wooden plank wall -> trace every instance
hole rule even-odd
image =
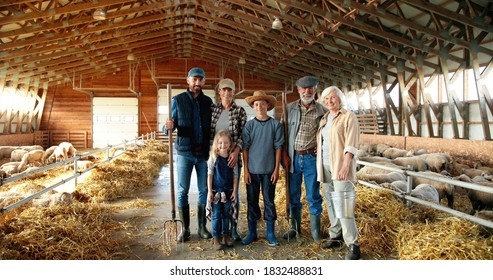
[[[137,68],[132,90],[140,93],[139,97],[133,93],[120,91],[114,92],[95,90],[93,96],[102,97],[121,97],[136,96],[139,100],[139,135],[157,130],[158,114],[157,109],[157,90],[156,81],[161,88],[166,88],[166,83],[171,83],[174,88],[186,88],[186,75],[191,67],[202,67],[206,72],[206,88],[213,89],[219,80],[221,71],[220,67],[212,63],[188,59],[174,59],[156,63],[155,75],[157,79],[153,80],[151,73],[145,62],[141,62]],[[72,83],[49,86],[40,127],[41,131],[50,131],[50,145],[55,145],[63,141],[76,141],[75,148],[92,147],[92,117],[91,94],[83,93],[74,89]],[[76,88],[109,88],[128,89],[130,85],[129,68],[120,72],[116,72],[100,78],[75,82]],[[285,87],[284,82],[275,83],[260,79],[253,75],[245,75],[244,81],[246,92],[240,98],[251,95],[254,90],[261,89],[269,91],[277,90],[282,91]],[[224,77],[233,79],[238,87],[239,83],[239,73],[232,67],[226,67]],[[288,94],[288,102],[298,98],[298,94]],[[281,108],[280,93],[278,97],[278,116],[280,116]],[[74,131],[77,136],[77,140],[73,139]],[[79,138],[84,135],[85,141]]]

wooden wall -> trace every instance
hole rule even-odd
[[[157,61],[155,65],[155,80],[152,79],[151,71],[146,63],[142,61],[135,68],[134,75],[135,77],[132,90],[139,93],[139,135],[154,131],[157,126],[158,118],[157,106],[158,88],[166,88],[167,83],[171,84],[173,88],[187,88],[186,77],[189,69],[193,67],[202,67],[206,73],[206,83],[205,88],[214,89],[221,77],[233,79],[239,88],[240,73],[231,67],[221,67],[213,63],[188,59],[175,59],[165,61]],[[87,131],[87,146],[90,147],[92,143],[92,129],[91,94],[75,90],[71,82],[60,85],[54,85],[49,87],[41,123],[40,130],[51,131]],[[94,89],[94,96],[101,97],[111,96],[118,97],[138,96],[132,93],[120,91],[111,92],[99,89],[126,89],[130,87],[130,68],[98,78],[90,79],[75,82],[76,88]],[[261,79],[253,75],[245,75],[244,80],[245,92],[239,98],[253,94],[253,90],[265,90],[269,92],[279,91],[280,92],[286,88],[284,82],[276,83]],[[277,113],[279,118],[281,110],[281,95],[277,94],[278,106]],[[299,96],[288,93],[288,100],[294,100]]]

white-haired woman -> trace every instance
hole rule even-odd
[[[346,109],[345,97],[341,90],[334,85],[323,90],[319,101],[329,110],[321,119],[317,133],[317,179],[322,185],[324,199],[327,204],[328,213],[330,222],[329,235],[330,239],[322,244],[323,248],[333,248],[342,247],[344,242],[348,247],[348,252],[345,259],[359,259],[361,254],[358,239],[358,232],[354,217],[346,218],[337,218],[329,200],[329,192],[349,192],[354,191],[354,183],[356,180],[356,156],[359,144],[359,125],[356,115],[352,112]]]

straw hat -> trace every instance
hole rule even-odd
[[[255,91],[253,94],[253,96],[246,97],[245,99],[249,106],[250,105],[252,108],[254,102],[260,100],[264,100],[268,102],[269,104],[269,106],[268,111],[272,110],[275,107],[276,103],[276,99],[275,97],[271,95],[267,95],[264,91]]]

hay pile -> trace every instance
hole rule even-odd
[[[7,223],[0,226],[0,259],[65,260],[90,259],[94,260],[103,259],[112,259],[116,257],[117,251],[121,246],[121,241],[111,237],[114,232],[121,229],[121,225],[111,220],[111,209],[97,204],[88,205],[81,203],[76,203],[69,206],[58,206],[46,208],[28,208]]]
[[[62,260],[89,259],[93,260],[102,259],[124,259],[126,252],[126,244],[130,243],[129,236],[118,237],[116,233],[125,229],[128,225],[124,222],[118,222],[111,216],[123,206],[113,206],[105,202],[124,197],[131,197],[132,193],[140,189],[152,187],[154,178],[158,175],[160,167],[168,160],[167,145],[157,141],[148,141],[144,147],[138,150],[128,151],[123,155],[92,170],[88,180],[78,185],[76,190],[73,194],[76,202],[67,206],[54,206],[45,208],[31,207],[27,204],[0,216],[0,259],[21,259]],[[29,185],[23,180],[18,184],[11,184],[2,189],[12,191],[30,193],[37,184]],[[143,208],[153,206],[148,202],[137,199],[123,207],[136,207]]]
[[[357,192],[355,208],[355,214],[359,235],[359,240],[362,250],[369,258],[378,259],[427,260],[442,260],[446,259],[463,260],[480,260],[493,259],[493,236],[485,238],[480,235],[480,227],[466,220],[453,217],[445,213],[415,204],[409,209],[401,199],[395,196],[390,192],[356,185]],[[280,179],[277,186],[276,202],[279,218],[284,214],[286,196],[284,187],[285,181]],[[302,235],[311,237],[308,213],[304,196],[302,200],[305,205],[302,222]],[[322,228],[330,227],[326,212],[326,206],[324,202],[324,210],[322,214]],[[315,254],[319,249],[309,250],[309,244],[304,244],[304,249],[307,253],[307,259]],[[459,197],[457,203],[464,205],[468,203],[467,198]]]
[[[433,223],[421,223],[410,225],[403,224],[398,233],[398,243],[399,259],[406,260],[489,260],[493,259],[493,236],[488,238],[484,238],[479,235],[479,226],[466,220],[453,217],[449,217]]]
[[[149,141],[143,148],[136,150],[132,150],[128,151],[123,155],[111,161],[100,165],[96,169],[85,181],[77,186],[77,192],[81,195],[89,198],[90,202],[98,202],[111,201],[125,197],[133,197],[133,193],[137,190],[152,187],[155,177],[159,172],[160,167],[168,162],[167,144],[157,141]]]

